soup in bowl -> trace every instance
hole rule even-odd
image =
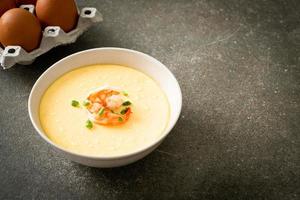
[[[50,144],[71,160],[86,165],[96,167],[115,167],[128,164],[144,157],[156,148],[168,134],[175,124],[180,114],[182,101],[181,93],[179,85],[172,73],[161,63],[152,57],[136,51],[118,48],[98,48],[77,53],[67,57],[56,63],[43,73],[34,86],[31,92],[28,103],[30,118],[37,132]]]

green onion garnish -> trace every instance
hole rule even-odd
[[[126,96],[128,96],[128,93],[125,91],[123,91],[123,95]]]
[[[130,101],[126,101],[125,102],[124,101],[122,105],[124,106],[128,106],[132,104],[131,103]]]
[[[120,113],[123,115],[126,114],[129,108],[127,108],[129,107],[125,108],[123,110],[122,109]]]
[[[119,122],[122,122],[123,120],[122,116],[121,118],[120,116],[118,119]]]
[[[71,103],[72,106],[75,107],[79,107],[79,102],[75,100],[72,100]]]
[[[98,115],[101,116],[104,112],[104,108],[102,106],[98,112]]]
[[[90,105],[90,101],[88,100],[84,100],[83,103],[84,106],[86,107]]]
[[[92,121],[88,120],[86,122],[86,126],[85,124],[86,128],[91,129],[93,128],[93,124]]]

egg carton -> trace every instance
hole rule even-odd
[[[56,46],[74,43],[81,34],[94,24],[103,21],[102,15],[96,8],[90,7],[83,7],[80,11],[77,26],[75,29],[67,33],[62,30],[59,26],[48,26],[44,29],[42,38],[40,44],[39,48],[32,51],[28,52],[19,46],[6,46],[4,50],[0,46],[0,64],[3,69],[8,69],[17,64],[28,65],[32,63],[37,57],[47,52]],[[35,6],[31,5],[23,5],[19,7],[27,10],[32,13],[34,13]]]

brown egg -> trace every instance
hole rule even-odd
[[[4,13],[0,19],[0,42],[5,46],[12,45],[16,45],[20,46],[24,49],[29,52],[37,48],[39,45],[42,33],[41,26],[38,20],[34,15],[27,11],[23,9],[19,8],[14,8]]]
[[[26,4],[31,4],[35,5],[37,1],[38,0],[16,0],[16,2],[18,6]]]
[[[8,10],[16,7],[15,0],[0,0],[0,17]]]
[[[74,0],[37,0],[36,9],[36,14],[43,26],[60,26],[65,32],[69,32],[70,31],[76,27],[78,17],[78,13],[76,4]]]

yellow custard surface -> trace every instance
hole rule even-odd
[[[152,79],[144,73],[128,67],[116,65],[92,65],[78,68],[65,74],[56,80],[45,92],[41,100],[39,112],[41,125],[48,138],[62,148],[78,154],[93,156],[118,156],[134,152],[154,142],[162,135],[168,124],[169,120],[169,103],[164,93],[158,84]],[[82,103],[86,98],[90,91],[104,85],[115,86],[121,88],[127,92],[132,103],[132,113],[128,121],[122,125],[112,126],[107,126],[94,124],[92,129],[85,128],[85,124],[88,119],[87,112]],[[71,106],[71,100],[78,100],[82,106],[78,108]]]

